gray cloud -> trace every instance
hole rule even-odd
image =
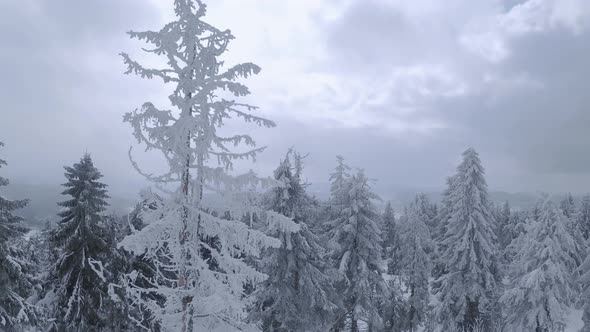
[[[432,150],[445,151],[442,159],[454,158],[457,151],[464,147],[472,145],[480,149],[491,175],[490,185],[511,190],[564,190],[585,191],[590,187],[590,157],[584,152],[590,141],[587,130],[590,124],[590,113],[585,109],[589,102],[584,83],[589,73],[587,62],[590,54],[588,39],[590,35],[588,30],[574,32],[562,27],[513,36],[506,36],[503,41],[510,54],[501,61],[492,63],[461,46],[459,42],[469,23],[456,17],[430,17],[436,22],[417,27],[415,20],[404,17],[399,8],[387,11],[384,1],[359,2],[342,16],[342,20],[331,26],[328,42],[335,57],[341,57],[346,64],[358,59],[360,68],[354,67],[359,72],[383,71],[369,78],[385,82],[388,67],[424,66],[427,72],[431,63],[439,64],[457,77],[453,84],[466,86],[466,93],[454,96],[418,95],[412,101],[414,110],[412,120],[431,119],[446,123],[444,130],[437,130],[417,147],[427,154]],[[395,113],[402,97],[398,93],[409,86],[407,81],[405,86],[389,93],[387,99],[375,108],[382,113]],[[421,81],[416,90],[424,89],[436,92],[436,81]],[[521,2],[504,2],[505,7],[493,15],[505,14]],[[408,156],[407,162],[420,165],[424,156]],[[342,66],[342,72],[348,72],[346,66]]]
[[[369,176],[380,180],[376,186],[384,194],[399,189],[442,187],[465,147],[478,147],[488,171],[490,187],[503,190],[590,191],[590,154],[586,153],[589,142],[590,113],[585,109],[590,103],[585,81],[589,74],[589,30],[572,31],[563,25],[529,33],[511,34],[494,25],[481,27],[476,25],[506,14],[524,1],[449,1],[444,9],[434,1],[398,2],[353,0],[340,9],[340,15],[328,18],[313,2],[273,3],[268,12],[258,11],[256,24],[248,25],[240,16],[238,1],[226,0],[215,4],[211,15],[223,26],[235,28],[240,40],[231,49],[234,59],[258,61],[263,67],[263,74],[252,81],[253,101],[280,125],[272,130],[245,129],[254,132],[259,143],[270,147],[253,168],[268,175],[291,145],[309,154],[306,174],[311,182],[325,183],[334,164],[334,155],[343,154],[352,165],[367,169]],[[91,2],[7,0],[0,3],[0,37],[3,41],[0,99],[2,103],[0,137],[8,145],[2,152],[9,165],[5,170],[14,182],[61,183],[62,165],[74,162],[85,150],[91,151],[114,191],[132,193],[145,183],[128,164],[127,149],[133,142],[129,128],[122,121],[122,115],[147,100],[165,103],[166,90],[159,84],[123,75],[124,68],[118,55],[123,50],[138,54],[140,44],[130,41],[124,32],[131,29],[158,28],[163,23],[160,8],[144,0]],[[310,16],[304,23],[281,20],[289,11],[279,6],[307,6],[296,18]],[[149,167],[161,168],[153,155],[146,156],[136,149],[136,156]],[[485,56],[494,45],[508,51],[494,62]]]
[[[10,166],[5,170],[14,178],[14,182],[58,183],[62,181],[63,165],[73,163],[86,151],[92,152],[109,182],[116,183],[122,178],[127,182],[136,184],[141,181],[128,167],[126,151],[131,141],[128,130],[122,123],[122,114],[132,105],[139,105],[142,92],[154,93],[154,86],[144,82],[125,80],[118,53],[129,44],[124,32],[132,26],[144,26],[149,22],[158,20],[158,14],[143,1],[106,1],[87,3],[64,1],[7,1],[0,4],[4,28],[0,30],[0,37],[4,42],[0,60],[4,64],[0,92],[0,98],[3,102],[2,120],[0,124],[2,140],[7,144],[5,152]],[[118,186],[117,190],[126,191],[125,186]]]

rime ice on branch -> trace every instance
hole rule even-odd
[[[131,125],[136,139],[150,150],[159,150],[167,161],[169,169],[165,174],[154,175],[143,172],[132,159],[133,166],[156,185],[178,183],[178,190],[170,195],[161,208],[144,212],[142,218],[147,225],[141,231],[130,236],[122,242],[122,246],[137,253],[145,253],[145,258],[154,262],[157,274],[152,281],[153,287],[146,289],[129,287],[130,294],[168,330],[188,331],[202,329],[212,329],[225,325],[239,325],[243,317],[244,301],[243,284],[262,281],[266,276],[245,263],[244,256],[257,256],[262,248],[280,245],[280,241],[250,228],[239,219],[247,213],[263,216],[272,226],[287,231],[295,231],[298,227],[290,219],[278,213],[262,211],[251,204],[241,193],[264,182],[252,173],[234,177],[228,174],[237,159],[253,159],[265,148],[257,148],[252,136],[241,134],[223,136],[218,132],[226,119],[237,118],[265,127],[274,127],[272,121],[251,114],[257,107],[234,100],[249,94],[248,88],[237,80],[260,72],[260,68],[252,63],[245,63],[226,68],[220,58],[226,52],[229,42],[234,38],[229,30],[220,30],[203,21],[207,7],[199,0],[174,0],[176,20],[167,24],[160,31],[130,32],[130,36],[154,45],[145,51],[167,58],[167,67],[162,69],[147,69],[122,52],[127,71],[148,79],[157,78],[175,87],[169,98],[173,110],[160,109],[148,101],[139,109],[125,115],[123,120]],[[145,293],[160,294],[167,299],[164,304],[146,301]],[[212,206],[207,201],[207,196],[214,196],[218,204]]]

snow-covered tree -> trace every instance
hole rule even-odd
[[[407,312],[405,306],[405,294],[403,294],[403,286],[400,281],[400,279],[394,276],[386,275],[385,284],[387,286],[387,290],[381,294],[376,298],[379,314],[383,322],[382,326],[371,326],[373,331],[393,331],[397,332],[402,330],[404,327],[406,314]]]
[[[436,227],[433,236],[433,238],[437,240],[437,243],[441,250],[444,251],[443,244],[443,240],[446,235],[448,225],[452,215],[453,201],[452,193],[456,190],[456,176],[449,176],[446,180],[447,186],[445,190],[443,191],[441,200],[440,207],[437,212],[436,218]]]
[[[25,300],[32,290],[32,278],[30,274],[32,267],[29,260],[23,255],[22,251],[11,245],[15,240],[25,234],[29,230],[22,225],[23,218],[14,215],[14,211],[26,206],[29,200],[9,200],[0,194],[0,330],[13,331],[19,331],[28,326],[35,326],[38,321],[38,311]],[[0,177],[0,187],[8,185],[9,181],[5,178]],[[6,164],[5,160],[0,159],[0,168]],[[0,142],[0,148],[4,144]]]
[[[578,332],[590,332],[590,255],[587,255],[586,259],[581,265],[579,269],[580,275],[578,281],[582,291],[581,302],[583,306],[583,314],[582,319],[584,323],[583,328]]]
[[[578,212],[577,205],[576,207],[575,201],[571,193],[567,193],[560,203],[559,207],[566,219],[567,224],[566,225],[570,233],[576,237],[581,239],[583,236],[580,229],[578,229],[578,224],[576,219]]]
[[[387,288],[382,276],[381,241],[381,232],[379,228],[379,216],[372,200],[378,198],[371,190],[364,172],[360,171],[342,184],[343,188],[337,191],[342,207],[337,218],[331,221],[330,241],[331,255],[335,262],[335,266],[344,277],[344,284],[341,289],[336,290],[342,295],[345,316],[352,332],[359,331],[359,321],[363,322],[372,330],[382,325],[378,304],[382,298],[387,298]],[[343,325],[338,325],[339,329]]]
[[[433,234],[436,230],[437,216],[438,211],[437,204],[431,203],[430,199],[428,195],[424,193],[418,193],[413,200],[410,205],[414,210],[420,220],[428,227],[430,240],[429,243],[430,245],[425,248],[430,255],[434,249]]]
[[[406,302],[407,311],[404,321],[404,327],[406,331],[417,331],[418,327],[424,320],[428,310],[429,298],[429,281],[431,265],[430,258],[428,253],[432,251],[432,245],[430,231],[426,223],[429,217],[425,212],[424,207],[424,197],[418,195],[407,210],[406,215],[399,227],[401,244],[400,257],[401,275],[406,288],[408,295]]]
[[[442,261],[446,263],[446,271],[434,285],[441,305],[438,309],[440,321],[447,330],[456,326],[471,331],[477,320],[485,320],[487,325],[491,325],[489,314],[489,307],[496,294],[499,277],[495,231],[496,223],[491,212],[484,172],[481,162],[477,153],[472,147],[463,152],[463,160],[457,168],[457,173],[451,178],[445,199],[444,212],[447,219],[443,222],[446,224],[444,237],[440,240]]]
[[[31,260],[36,266],[34,272],[41,285],[35,288],[35,293],[30,296],[28,300],[39,308],[43,308],[45,324],[40,324],[42,328],[48,328],[52,324],[45,318],[53,318],[54,314],[55,300],[55,294],[53,289],[57,281],[54,271],[54,265],[58,260],[61,255],[61,248],[55,247],[51,240],[51,236],[59,217],[57,215],[44,219],[42,228],[38,231],[34,231],[28,234],[30,245],[30,250]]]
[[[511,214],[511,210],[510,205],[508,201],[506,201],[498,212],[497,218],[498,222],[498,238],[499,248],[502,252],[509,245],[512,240],[511,234],[509,228],[510,230]]]
[[[509,244],[504,248],[502,255],[505,264],[509,265],[518,250],[518,247],[515,240],[522,236],[526,231],[527,220],[536,218],[530,216],[531,211],[521,210],[523,211],[511,211],[510,216],[509,222],[505,229],[506,234],[504,235],[508,237],[505,241]]]
[[[332,205],[342,205],[346,201],[347,191],[347,182],[350,178],[350,173],[351,167],[346,164],[342,156],[337,156],[337,166],[334,171],[330,176],[331,187],[330,188]]]
[[[397,230],[395,214],[391,202],[387,202],[382,217],[382,230],[383,246],[384,258],[387,262],[388,272],[390,274],[398,274],[399,270],[400,252],[399,235]]]
[[[581,234],[586,241],[590,243],[590,195],[585,195],[582,199],[579,210],[575,217],[576,223],[576,228],[581,231]]]
[[[390,201],[388,201],[384,209],[382,216],[383,245],[384,248],[388,248],[395,242],[396,232],[396,225],[395,212]]]
[[[78,331],[84,331],[101,329],[106,326],[110,300],[108,292],[108,287],[106,266],[109,249],[105,240],[106,234],[101,215],[107,205],[106,185],[100,182],[102,175],[94,165],[89,154],[85,154],[79,162],[70,167],[65,167],[66,189],[63,193],[71,198],[58,204],[64,209],[58,214],[62,219],[58,222],[57,226],[51,233],[50,239],[53,246],[61,248],[61,255],[55,264],[54,277],[56,281],[54,289],[57,299],[55,311],[57,330]]]
[[[165,296],[156,292],[149,292],[154,289],[153,282],[156,278],[157,273],[155,261],[144,253],[137,255],[126,253],[128,264],[128,268],[133,274],[133,278],[127,282],[127,289],[143,289],[143,291],[136,291],[134,296],[127,296],[128,308],[128,313],[130,318],[140,330],[146,330],[161,331],[161,326],[157,318],[149,309],[149,304],[160,301],[162,304],[165,300]],[[147,226],[142,217],[144,213],[148,214],[163,207],[163,202],[162,197],[148,189],[140,192],[141,199],[127,217],[127,226],[125,237],[141,230]]]
[[[332,277],[325,272],[324,252],[318,236],[308,227],[307,223],[313,216],[311,209],[312,200],[305,191],[304,185],[301,181],[301,156],[295,152],[290,151],[274,173],[274,178],[283,185],[271,190],[266,200],[268,208],[293,219],[300,227],[299,232],[294,233],[277,230],[275,235],[281,240],[281,247],[271,248],[265,260],[265,271],[270,277],[257,287],[256,294],[257,299],[252,316],[262,321],[263,331],[328,331],[334,321],[336,306],[333,302]],[[293,167],[290,158],[294,158],[295,167]]]
[[[117,248],[117,244],[126,234],[126,228],[121,217],[114,215],[110,215],[103,218],[103,222],[105,233],[105,241],[107,245],[107,249],[105,253],[105,278],[108,284],[109,301],[106,309],[107,319],[106,330],[111,331],[127,331],[132,330],[133,324],[128,317],[130,314],[130,307],[125,294],[126,274],[130,269],[130,263],[131,259],[129,254],[122,249]]]
[[[429,228],[430,233],[434,232],[436,228],[436,224],[437,208],[436,204],[431,203],[428,195],[424,193],[418,193],[414,199],[412,203],[416,210],[416,212],[419,216]]]
[[[47,279],[45,275],[50,269],[50,265],[57,259],[58,255],[56,251],[58,249],[51,246],[50,239],[51,232],[54,223],[49,218],[43,222],[42,228],[34,231],[29,234],[29,239],[28,241],[29,249],[28,249],[31,261],[35,263],[39,269],[40,279]]]
[[[19,253],[18,255],[22,260],[27,262],[28,264],[20,267],[24,269],[26,266],[26,274],[30,276],[30,292],[28,292],[27,302],[35,305],[38,309],[38,323],[36,328],[43,329],[47,326],[46,322],[48,312],[42,310],[43,306],[40,300],[44,297],[47,290],[44,286],[46,286],[53,262],[57,260],[57,253],[55,249],[51,248],[49,241],[49,233],[50,229],[46,223],[42,230],[33,229],[16,241],[12,242],[11,249]]]
[[[437,281],[447,270],[447,265],[443,258],[443,254],[446,250],[444,239],[445,239],[448,223],[449,222],[452,205],[451,194],[455,185],[454,184],[454,177],[452,175],[446,179],[447,187],[442,194],[441,202],[434,219],[434,226],[431,230],[431,235],[434,241],[435,245],[434,251],[431,255],[432,267],[432,277],[436,278],[433,284],[433,288],[439,288],[441,283]]]
[[[569,219],[573,219],[575,216],[577,208],[576,207],[575,201],[571,193],[567,193],[560,203],[560,208],[562,211],[565,217]]]
[[[161,110],[148,101],[138,110],[126,114],[124,120],[132,126],[135,137],[150,150],[160,151],[168,163],[168,171],[161,175],[144,173],[132,159],[133,164],[139,172],[157,184],[178,185],[178,189],[168,195],[157,209],[142,211],[142,219],[146,226],[124,239],[120,245],[154,264],[150,288],[134,287],[138,273],[131,274],[127,290],[131,299],[166,330],[182,331],[209,330],[240,327],[245,317],[244,285],[264,281],[265,275],[246,263],[245,258],[257,256],[264,247],[280,246],[280,241],[252,228],[240,219],[246,214],[259,216],[278,229],[286,231],[297,231],[298,227],[292,220],[276,212],[262,211],[250,203],[245,192],[262,182],[253,172],[238,176],[229,175],[235,160],[253,159],[265,148],[257,148],[252,136],[241,134],[222,135],[219,129],[230,119],[240,119],[260,126],[271,127],[275,125],[272,121],[250,114],[256,107],[232,99],[248,95],[250,90],[237,80],[258,73],[261,69],[253,63],[243,63],[228,68],[222,59],[233,36],[229,30],[221,30],[205,22],[206,6],[201,0],[174,0],[176,20],[167,24],[160,31],[130,32],[130,36],[154,45],[147,52],[162,56],[168,61],[165,69],[147,69],[126,54],[122,54],[129,73],[134,73],[146,78],[156,78],[173,85],[173,92],[169,97],[173,110]]]
[[[573,304],[578,291],[575,275],[582,248],[575,238],[568,231],[566,225],[566,218],[563,214],[550,199],[546,197],[538,204],[539,212],[538,219],[529,219],[526,232],[514,242],[518,249],[509,270],[510,286],[500,299],[505,310],[509,327],[514,331],[540,331],[545,332],[560,331],[566,324],[565,320],[569,309]]]

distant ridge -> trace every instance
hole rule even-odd
[[[16,213],[25,218],[27,226],[41,227],[46,219],[55,220],[59,209],[56,203],[65,199],[61,194],[63,187],[59,185],[39,184],[35,185],[30,184],[11,183],[3,189],[6,196],[11,199],[31,199],[29,205]],[[410,190],[394,191],[377,185],[375,188],[384,201],[377,202],[378,208],[383,208],[385,202],[390,201],[398,213],[412,201],[418,192],[422,192],[428,195],[432,202],[440,202],[442,191],[430,191]],[[534,205],[539,197],[537,193],[511,193],[503,191],[490,191],[490,197],[495,204],[502,204],[508,201],[513,209],[526,209]],[[125,195],[109,192],[111,197],[108,201],[110,205],[108,212],[120,215],[127,213],[139,199],[139,195]],[[329,184],[323,185],[312,184],[308,187],[310,193],[323,201],[329,197]],[[561,200],[565,194],[553,194],[553,198],[557,202]],[[573,195],[576,203],[580,202],[582,195]]]
[[[35,185],[31,184],[11,183],[7,186],[3,188],[3,194],[11,199],[29,199],[30,203],[22,209],[15,212],[24,218],[27,226],[34,227],[39,227],[43,225],[46,220],[56,220],[59,209],[57,202],[65,201],[66,197],[60,194],[65,190],[61,185],[37,184]],[[110,199],[108,201],[110,205],[106,213],[124,214],[129,208],[133,207],[139,196],[133,197],[125,197],[109,192]]]

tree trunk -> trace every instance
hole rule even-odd
[[[409,331],[412,332],[414,331],[414,321],[415,309],[413,305],[411,305],[409,310],[408,325]],[[411,289],[411,293],[410,298],[412,298],[414,296],[415,292],[415,286],[416,285],[412,284]]]
[[[188,152],[186,158],[185,168],[182,177],[181,189],[184,196],[184,200],[187,205],[190,203],[190,197],[189,193],[190,183],[190,164],[191,156],[190,152],[191,144],[191,134],[189,129],[186,142]],[[184,313],[182,318],[184,323],[182,330],[184,332],[191,332],[193,328],[193,320],[192,318],[194,311],[192,304],[193,298],[192,296],[186,296],[182,301],[183,309]],[[181,254],[182,260],[181,258],[182,264],[179,270],[178,282],[178,286],[187,289],[189,284],[185,263],[189,256],[188,252],[185,248]],[[184,244],[188,238],[188,223],[189,213],[188,209],[185,205],[183,209],[182,226],[179,236],[179,240],[180,244]],[[185,97],[188,103],[192,98],[192,92],[185,90]],[[192,118],[193,111],[192,106],[189,106],[188,111],[188,116]],[[196,44],[193,49],[194,54],[192,59],[196,59]],[[191,71],[189,74],[191,79],[194,73]]]
[[[477,300],[473,301],[469,299],[466,299],[467,303],[467,308],[462,326],[465,331],[470,332],[474,331],[475,327],[478,322],[480,318],[479,305],[479,301]]]

